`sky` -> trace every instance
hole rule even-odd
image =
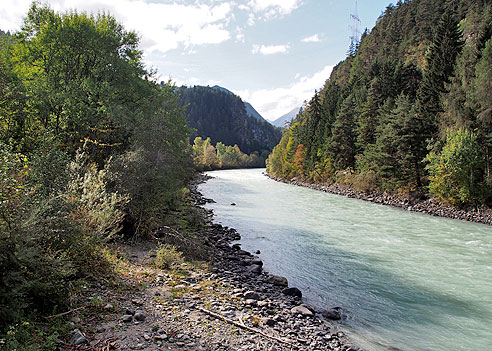
[[[128,30],[135,30],[140,36],[140,47],[144,54],[144,62],[149,68],[156,69],[160,80],[172,80],[177,85],[221,85],[252,104],[265,119],[274,120],[313,97],[315,89],[320,89],[336,64],[345,58],[355,22],[351,18],[356,8],[356,0],[132,0],[44,0],[53,10],[63,12],[75,9],[79,12],[97,13],[103,11],[111,13]],[[32,0],[0,0],[0,29],[14,31],[19,30]],[[360,31],[372,28],[390,0],[357,0],[357,14],[360,19]]]

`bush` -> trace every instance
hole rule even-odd
[[[126,199],[117,194],[107,192],[105,188],[106,169],[98,171],[94,164],[89,164],[83,152],[76,155],[76,159],[69,166],[68,172],[72,180],[56,193],[48,194],[42,191],[43,185],[29,183],[31,168],[26,158],[12,152],[11,148],[0,144],[0,158],[2,165],[0,174],[0,330],[21,318],[28,311],[36,310],[40,313],[50,313],[55,307],[67,304],[72,283],[77,277],[86,276],[92,273],[102,262],[100,247],[115,234],[123,217],[120,207],[124,205]]]
[[[426,159],[429,163],[427,167],[430,182],[429,189],[432,195],[454,205],[476,202],[482,200],[489,190],[480,182],[479,175],[483,166],[483,160],[480,156],[480,148],[477,137],[474,133],[464,129],[457,130],[448,130],[447,133],[446,143],[439,154],[432,152],[429,153]]]
[[[165,269],[170,269],[175,268],[184,262],[182,254],[177,248],[178,247],[168,244],[162,244],[156,251],[156,257],[154,263],[158,268]]]

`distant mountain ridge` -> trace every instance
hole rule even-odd
[[[266,121],[249,115],[246,108],[246,104],[236,95],[224,88],[218,87],[206,87],[202,86],[184,87],[179,88],[181,106],[187,106],[188,120],[190,127],[196,130],[191,137],[192,142],[197,135],[205,139],[210,136],[213,145],[220,141],[226,145],[237,144],[242,151],[248,154],[256,151],[260,153],[264,151],[270,152],[281,139],[281,131]]]
[[[271,122],[262,117],[260,113],[256,111],[256,109],[248,102],[244,101],[245,108],[248,115],[248,116],[253,117],[262,121],[267,121],[265,122],[271,123]],[[234,93],[225,88],[218,85],[216,85],[211,88],[215,89],[234,95],[236,95]]]
[[[287,113],[276,119],[272,122],[271,122],[274,126],[282,128],[287,124],[285,123],[291,122],[297,115],[300,111],[302,107],[296,107]]]

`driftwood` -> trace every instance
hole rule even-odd
[[[74,312],[82,309],[88,307],[86,306],[83,306],[76,308],[65,312],[49,316],[42,316],[42,318],[46,319],[50,319],[59,317],[70,314]]]
[[[225,317],[221,315],[208,310],[201,307],[197,308],[202,312],[208,315],[226,322],[234,325],[238,327],[249,331],[255,333],[259,334],[263,336],[285,344],[292,345],[293,343],[289,340],[282,339],[275,336],[270,335],[263,332],[254,328],[246,326],[241,319],[240,322],[238,322],[233,320]]]

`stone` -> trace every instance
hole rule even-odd
[[[246,299],[245,301],[245,305],[253,306],[257,304],[257,300],[253,299]]]
[[[258,265],[262,267],[263,266],[263,262],[258,258],[254,258],[254,259],[250,261],[251,265]]]
[[[127,315],[132,315],[132,317],[135,313],[135,310],[133,309],[129,309],[128,307],[125,311],[126,316]]]
[[[79,329],[75,329],[72,333],[72,337],[70,341],[70,344],[75,345],[79,345],[83,344],[88,343],[88,340]]]
[[[231,206],[236,206],[236,203],[231,203]]]
[[[262,266],[258,265],[251,265],[248,269],[249,272],[259,274],[262,272]]]
[[[302,304],[303,305],[296,306],[291,309],[291,313],[298,315],[307,316],[314,316],[314,314],[306,305]]]
[[[121,319],[122,322],[128,323],[132,322],[133,318],[134,317],[130,314],[126,314],[128,315],[124,315]]]
[[[260,250],[256,250],[255,254],[259,255],[260,253],[261,255],[261,251]]]
[[[288,283],[287,278],[280,276],[273,275],[268,278],[268,282],[277,286],[287,287],[288,285]]]
[[[112,311],[114,310],[114,306],[110,303],[109,303],[105,305],[104,309],[107,311]]]
[[[260,295],[257,293],[253,291],[248,291],[243,294],[243,298],[247,299],[260,300]]]
[[[103,327],[99,327],[96,331],[98,333],[104,333],[106,330],[107,329]]]
[[[273,326],[277,323],[276,322],[274,319],[268,318],[261,318],[261,322],[265,325],[272,327]]]
[[[301,298],[302,297],[302,293],[298,288],[294,287],[290,287],[282,290],[282,293],[288,296],[296,296]]]
[[[260,307],[265,307],[269,305],[269,302],[265,301],[258,301],[257,305]]]
[[[323,311],[322,314],[323,317],[330,320],[340,320],[342,316],[341,315],[340,309],[339,307],[335,307],[328,310]]]

